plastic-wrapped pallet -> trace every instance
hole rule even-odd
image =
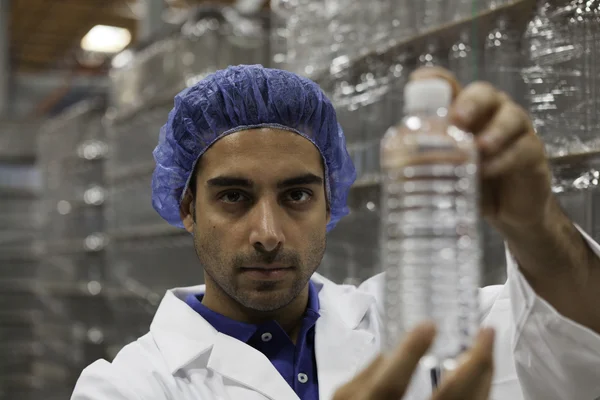
[[[65,371],[64,387],[67,392],[83,367],[99,358],[108,357],[112,346],[122,346],[125,334],[115,327],[115,310],[135,296],[117,290],[106,269],[106,247],[110,241],[106,233],[104,206],[107,195],[104,172],[105,160],[109,155],[104,123],[105,107],[104,98],[82,101],[45,124],[38,141],[39,163],[44,175],[43,186],[42,210],[44,217],[43,230],[43,258],[37,274],[37,294],[49,312],[44,313],[41,318],[43,325],[62,327],[62,334],[51,338],[42,330],[42,343],[51,343],[55,349],[69,348],[73,357],[56,361],[63,363],[54,369]]]

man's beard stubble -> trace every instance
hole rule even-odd
[[[273,312],[290,304],[302,291],[320,264],[326,248],[326,236],[316,235],[310,239],[310,244],[304,262],[297,252],[282,250],[267,253],[256,250],[251,254],[237,254],[231,257],[224,254],[218,240],[208,235],[201,235],[197,230],[194,234],[194,247],[198,258],[205,272],[218,289],[239,304],[246,308],[262,312]],[[299,273],[291,287],[282,295],[266,304],[260,304],[238,287],[235,277],[240,268],[261,264],[271,264],[274,263],[294,267],[295,273]],[[268,292],[274,290],[279,282],[269,281],[263,281],[255,288],[255,292]]]

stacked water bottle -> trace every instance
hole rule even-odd
[[[511,0],[454,0],[450,1],[430,0],[379,0],[366,3],[347,0],[272,0],[271,5],[274,15],[273,45],[275,57],[273,61],[289,70],[313,77],[321,74],[332,66],[345,63],[371,52],[375,49],[385,49],[419,35],[427,34],[447,25],[469,19],[488,10],[504,6],[512,2]]]

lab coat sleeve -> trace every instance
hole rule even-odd
[[[71,400],[141,400],[126,382],[123,377],[115,373],[116,372],[111,364],[104,360],[99,360],[84,369],[75,387]]]
[[[168,391],[165,385],[165,375],[155,364],[152,356],[138,340],[124,347],[117,355],[111,364],[105,360],[98,360],[83,370],[77,382],[70,400],[169,400]]]
[[[565,400],[570,399],[600,399],[600,335],[560,314],[546,301],[535,293],[519,269],[515,259],[507,249],[508,287],[515,330],[512,342],[516,371],[525,399]],[[584,232],[580,231],[596,254],[600,257],[600,246]]]

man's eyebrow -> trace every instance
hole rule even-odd
[[[208,180],[206,184],[210,187],[239,187],[251,189],[254,185],[254,182],[249,179],[236,176],[218,176]],[[277,183],[277,188],[282,189],[294,186],[309,185],[323,185],[323,178],[311,173],[307,173],[305,174],[283,180]]]
[[[276,185],[280,189],[289,187],[293,186],[310,185],[323,185],[323,178],[311,173],[307,173],[302,175],[283,180]]]
[[[251,188],[254,184],[250,179],[232,176],[218,176],[213,178],[212,178],[207,181],[207,185],[213,187],[231,187],[235,186],[238,187]]]

